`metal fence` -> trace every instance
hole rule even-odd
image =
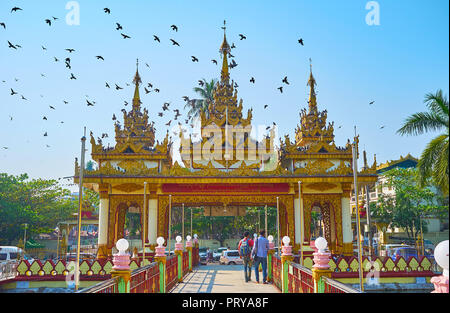
[[[17,261],[6,261],[8,262],[0,263],[0,281],[11,279],[16,277],[17,276],[17,272],[16,270],[18,263]]]
[[[151,264],[138,269],[134,270],[131,275],[130,288],[130,293],[159,293],[159,267],[157,262],[150,263]]]

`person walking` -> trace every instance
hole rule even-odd
[[[244,269],[245,282],[247,282],[251,281],[251,274],[252,260],[251,255],[252,249],[254,244],[252,239],[250,238],[250,234],[248,231],[244,232],[244,236],[240,241],[238,245],[238,249],[240,258],[243,259]]]
[[[259,267],[261,263],[263,275],[263,283],[267,285],[267,256],[269,248],[269,241],[265,237],[265,231],[261,230],[260,235],[256,240],[253,246],[252,255],[254,259],[254,263],[256,282],[259,283]]]

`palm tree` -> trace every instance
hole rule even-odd
[[[198,99],[193,99],[185,104],[185,108],[189,106],[188,116],[190,121],[192,121],[200,115],[200,112],[204,112],[209,119],[209,106],[213,101],[213,91],[215,87],[217,80],[213,78],[209,83],[203,77],[203,88],[197,87],[192,88],[202,98]]]
[[[442,191],[445,195],[449,195],[449,103],[447,97],[443,95],[442,90],[438,90],[435,94],[430,93],[426,94],[424,102],[430,111],[416,113],[410,116],[406,119],[404,125],[396,132],[402,135],[419,135],[426,132],[443,130],[444,132],[429,142],[419,159],[418,166],[421,182],[423,185],[426,179],[432,178],[434,182]]]

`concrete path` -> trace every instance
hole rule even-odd
[[[243,265],[223,265],[214,264],[210,265],[200,265],[192,270],[194,271],[187,275],[182,283],[177,284],[169,293],[276,293],[280,292],[276,287],[271,284],[257,284],[255,281],[255,274],[253,269],[251,278],[253,278],[251,282],[245,283],[243,269]],[[262,282],[262,273],[260,273],[260,282]]]

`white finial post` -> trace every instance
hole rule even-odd
[[[443,270],[443,274],[439,276],[431,277],[431,283],[433,283],[435,287],[434,293],[449,293],[449,240],[446,240],[439,243],[436,247],[434,252],[434,256],[437,263]]]

